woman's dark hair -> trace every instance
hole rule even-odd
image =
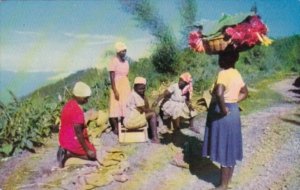
[[[137,83],[139,84],[134,84],[134,88],[137,88],[146,84],[141,84]]]
[[[235,51],[232,51],[228,52],[223,52],[219,54],[219,64],[221,68],[226,68],[224,69],[229,68],[234,67],[234,66],[236,62],[239,58],[239,52]]]

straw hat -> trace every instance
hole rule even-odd
[[[72,92],[74,96],[79,97],[87,97],[91,96],[91,88],[86,84],[80,81],[79,82],[75,82],[77,83],[75,84]]]
[[[136,77],[134,81],[134,84],[142,84],[146,85],[146,79],[142,77]]]
[[[126,45],[122,42],[117,42],[115,45],[116,52],[118,53],[119,52],[127,49]]]

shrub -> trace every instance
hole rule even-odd
[[[0,124],[1,122],[0,131],[0,156],[8,156],[14,153],[18,153],[23,149],[27,149],[34,152],[34,146],[39,146],[43,144],[43,138],[51,135],[51,129],[57,120],[59,116],[61,107],[63,103],[61,102],[56,103],[48,102],[49,98],[45,98],[33,98],[28,98],[22,101],[15,100],[7,105],[1,103],[0,112]]]
[[[161,40],[156,46],[156,48],[153,53],[151,59],[152,57],[152,62],[155,67],[157,72],[162,73],[169,73],[173,74],[176,73],[176,67],[175,67],[177,59],[176,61],[176,59],[178,51],[177,49],[174,41],[170,35],[166,34],[167,35],[163,38]]]

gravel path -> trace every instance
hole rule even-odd
[[[291,78],[279,82],[269,87],[285,96],[285,101],[242,117],[243,128],[244,158],[236,167],[230,189],[260,190],[269,189],[299,189],[300,185],[300,116],[299,95],[294,94],[292,84],[295,78]],[[205,115],[198,116],[197,125],[202,133],[198,136],[186,129],[182,129],[180,133],[164,135],[163,144],[140,143],[118,146],[117,138],[110,133],[103,135],[97,144],[101,156],[105,155],[105,150],[117,146],[127,154],[130,168],[127,172],[129,179],[126,183],[113,182],[106,186],[98,189],[112,190],[119,189],[134,190],[171,189],[182,189],[193,190],[213,188],[218,182],[219,168],[207,159],[201,158],[200,154],[201,142],[203,138]],[[0,189],[75,189],[76,178],[86,171],[95,166],[94,162],[81,162],[77,161],[75,165],[71,165],[64,169],[56,169],[57,136],[53,136],[45,147],[38,149],[36,154],[26,153],[0,161]],[[189,166],[188,170],[169,164],[173,157],[182,151]]]

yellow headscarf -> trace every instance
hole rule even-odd
[[[77,81],[79,82],[75,82],[77,83],[75,84],[72,92],[74,96],[79,97],[87,97],[91,96],[91,92],[92,93],[91,89],[87,84],[80,81]]]
[[[136,77],[134,81],[134,84],[142,84],[146,85],[146,79],[142,77]]]
[[[115,45],[116,53],[118,53],[119,52],[127,49],[126,45],[122,42],[117,42]]]

